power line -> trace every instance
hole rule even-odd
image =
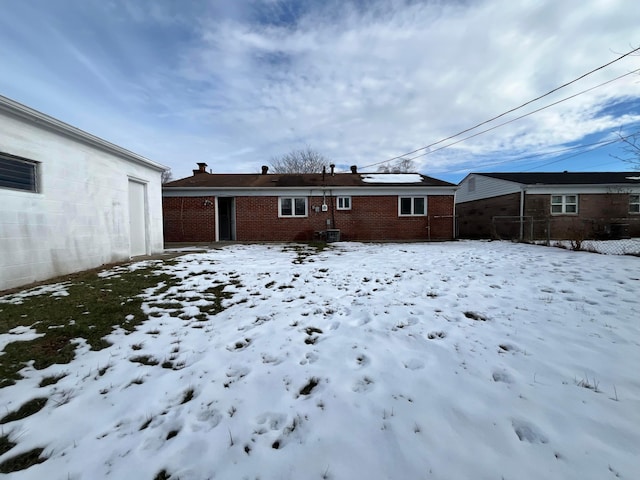
[[[587,144],[576,145],[555,150],[538,153],[496,162],[481,165],[483,168],[512,163],[515,163],[539,157],[546,157],[565,152],[574,150],[585,149],[589,147],[596,147],[586,151],[591,151],[596,149],[602,147],[621,141],[620,139],[616,139],[612,140],[604,140]],[[469,169],[461,169],[445,171],[444,173],[457,173],[469,171]],[[583,154],[587,152],[579,152]]]
[[[592,87],[542,107],[494,126],[445,145],[433,150],[428,151],[410,158],[409,160],[413,160],[420,157],[437,152],[438,151],[449,147],[478,136],[488,132],[536,113],[561,103],[598,88],[640,71],[640,69],[637,69]]]
[[[559,90],[579,81],[580,80],[629,56],[636,52],[640,51],[640,46],[605,64],[598,67],[578,77],[555,88],[544,94],[491,118],[459,132],[423,147],[414,150],[391,158],[386,160],[368,165],[360,168],[365,169],[405,157],[439,144],[468,132],[493,121],[517,110],[554,93]]]
[[[575,153],[571,155],[560,158],[531,168],[521,171],[526,172],[533,170],[549,165],[561,162],[584,154],[605,146],[610,145],[616,143],[621,140],[617,139],[604,144],[597,147],[580,152]]]
[[[540,153],[489,164],[484,166],[491,166],[508,163],[514,163],[536,157],[552,155],[556,153],[573,150],[582,149],[584,151],[577,152],[572,155],[562,157],[536,166],[526,170],[520,170],[526,172],[549,165],[561,162],[590,152],[620,142],[629,137],[640,134],[640,130],[635,132],[627,135],[627,136],[611,140],[604,140],[587,144],[583,144],[552,151]],[[446,171],[443,173],[457,173],[471,171],[467,169],[460,169],[452,171]]]

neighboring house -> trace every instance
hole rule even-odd
[[[471,173],[462,180],[456,193],[456,208],[460,238],[510,238],[530,240],[549,239],[621,238],[631,236],[640,237],[640,172],[561,172],[557,173]]]
[[[128,259],[132,256],[163,252],[161,196],[161,174],[165,167],[0,95],[0,240],[0,290],[16,287],[58,276]]]
[[[253,241],[309,241],[314,239],[367,241],[452,239],[454,235],[454,201],[455,185],[419,174],[359,174],[354,166],[350,173],[333,173],[333,166],[330,172],[314,174],[269,174],[267,166],[262,168],[262,174],[212,174],[206,172],[206,164],[199,162],[199,168],[189,177],[163,185],[163,202],[165,242],[210,242],[224,240]]]

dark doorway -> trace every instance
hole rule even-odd
[[[235,199],[231,197],[218,197],[218,213],[219,235],[219,241],[230,241],[235,240]]]

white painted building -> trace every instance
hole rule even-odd
[[[138,155],[4,97],[0,95],[0,290],[16,287],[58,276],[128,259],[133,256],[163,252],[163,231],[161,185],[161,174],[165,167]]]

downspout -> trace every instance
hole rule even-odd
[[[329,190],[330,196],[331,207],[332,227],[334,229],[336,229],[335,216],[334,199],[333,194],[331,189]]]
[[[452,217],[453,223],[452,227],[453,235],[453,239],[457,239],[458,232],[457,231],[456,211],[455,193],[454,192],[453,205],[453,219]]]
[[[184,197],[185,196],[181,197],[180,217],[181,235],[181,240],[184,241]]]
[[[219,240],[219,213],[218,215],[219,209],[219,198],[217,194],[215,197],[214,209],[215,207],[214,216],[214,242],[218,242]]]
[[[525,194],[525,188],[521,186],[520,199],[520,229],[519,240],[523,242],[524,232],[524,216]]]

